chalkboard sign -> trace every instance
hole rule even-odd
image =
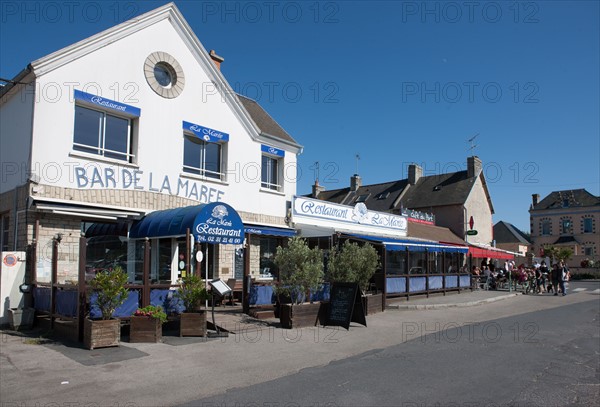
[[[330,292],[330,301],[326,325],[333,326],[342,326],[348,330],[352,319],[357,293],[358,295],[358,285],[355,283],[333,283]]]
[[[238,248],[235,252],[234,263],[234,277],[238,280],[243,280],[244,270],[244,255],[242,250]]]

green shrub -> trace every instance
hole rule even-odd
[[[332,250],[329,259],[327,275],[327,280],[331,282],[348,282],[357,283],[363,292],[367,291],[369,287],[369,282],[379,265],[379,258],[376,249],[370,244],[359,245],[346,240],[340,250]]]
[[[101,312],[103,320],[111,319],[114,312],[126,299],[128,295],[128,291],[125,287],[128,279],[127,275],[119,265],[111,269],[99,271],[93,279],[89,283],[93,290],[97,292],[97,305]]]
[[[323,281],[323,251],[317,248],[310,249],[305,240],[299,237],[293,237],[289,239],[287,247],[278,246],[274,260],[279,269],[280,286],[276,287],[276,294],[286,294],[292,297],[292,302],[299,302],[298,294],[303,294],[310,290],[317,290]]]
[[[202,301],[208,300],[208,294],[203,281],[197,275],[189,275],[181,279],[181,284],[174,296],[182,300],[187,312],[191,312],[199,307]]]

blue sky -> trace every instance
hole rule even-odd
[[[319,180],[328,190],[346,187],[357,166],[364,183],[378,183],[406,177],[408,163],[422,164],[426,175],[464,169],[470,152],[468,139],[477,134],[474,152],[482,159],[495,209],[494,222],[505,220],[528,232],[531,193],[544,196],[554,190],[583,188],[600,196],[600,46],[599,1],[460,1],[456,2],[388,1],[313,1],[269,2],[177,1],[178,6],[206,49],[214,49],[226,59],[221,70],[235,90],[255,99],[305,148],[299,160],[298,194],[308,193],[316,175],[314,163],[319,162]],[[107,1],[43,2],[0,1],[0,78],[12,78],[31,61],[161,5],[166,2]]]

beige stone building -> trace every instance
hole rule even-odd
[[[600,197],[592,195],[584,189],[553,191],[541,200],[539,194],[532,194],[532,203],[529,209],[532,245],[532,250],[537,257],[542,255],[544,246],[548,245],[560,248],[570,248],[573,252],[573,257],[568,263],[568,267],[575,268],[581,267],[581,260],[588,259],[598,260],[600,247]]]

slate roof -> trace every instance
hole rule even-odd
[[[298,144],[261,106],[254,100],[242,95],[237,94],[237,97],[259,129],[262,134],[283,140],[289,143]]]
[[[402,201],[404,207],[414,209],[421,209],[438,206],[456,205],[463,204],[467,199],[477,178],[475,177],[468,177],[467,171],[459,171],[459,172],[428,176],[421,177],[417,182],[414,187],[408,190]]]
[[[554,244],[556,245],[565,244],[571,244],[576,243],[574,244],[579,244],[578,240],[576,239],[572,236],[562,236],[558,238]]]
[[[464,240],[457,236],[448,228],[414,222],[408,221],[408,236],[423,239],[436,241],[453,244],[464,245],[468,245]]]
[[[497,243],[520,243],[525,245],[532,244],[526,234],[513,225],[504,221],[500,221],[493,226],[493,232],[494,238]]]
[[[319,194],[318,199],[340,204],[352,206],[356,204],[359,197],[365,198],[364,202],[368,209],[376,211],[387,212],[395,208],[394,204],[400,195],[404,190],[409,181],[401,180],[377,184],[360,186],[357,191],[351,191],[349,187],[341,189],[328,191],[324,191]]]
[[[568,207],[581,207],[600,206],[600,197],[595,196],[584,189],[553,191],[543,199],[531,208],[531,210],[538,210],[557,209],[564,208],[563,203],[564,200],[568,200],[569,204]]]
[[[451,173],[420,177],[415,184],[407,188],[408,179],[370,185],[360,186],[357,191],[351,191],[349,187],[341,189],[320,192],[317,199],[351,206],[355,204],[359,196],[365,198],[364,202],[369,210],[399,213],[404,208],[427,211],[433,207],[452,205],[460,205],[465,203],[478,177],[468,177],[467,170]]]

